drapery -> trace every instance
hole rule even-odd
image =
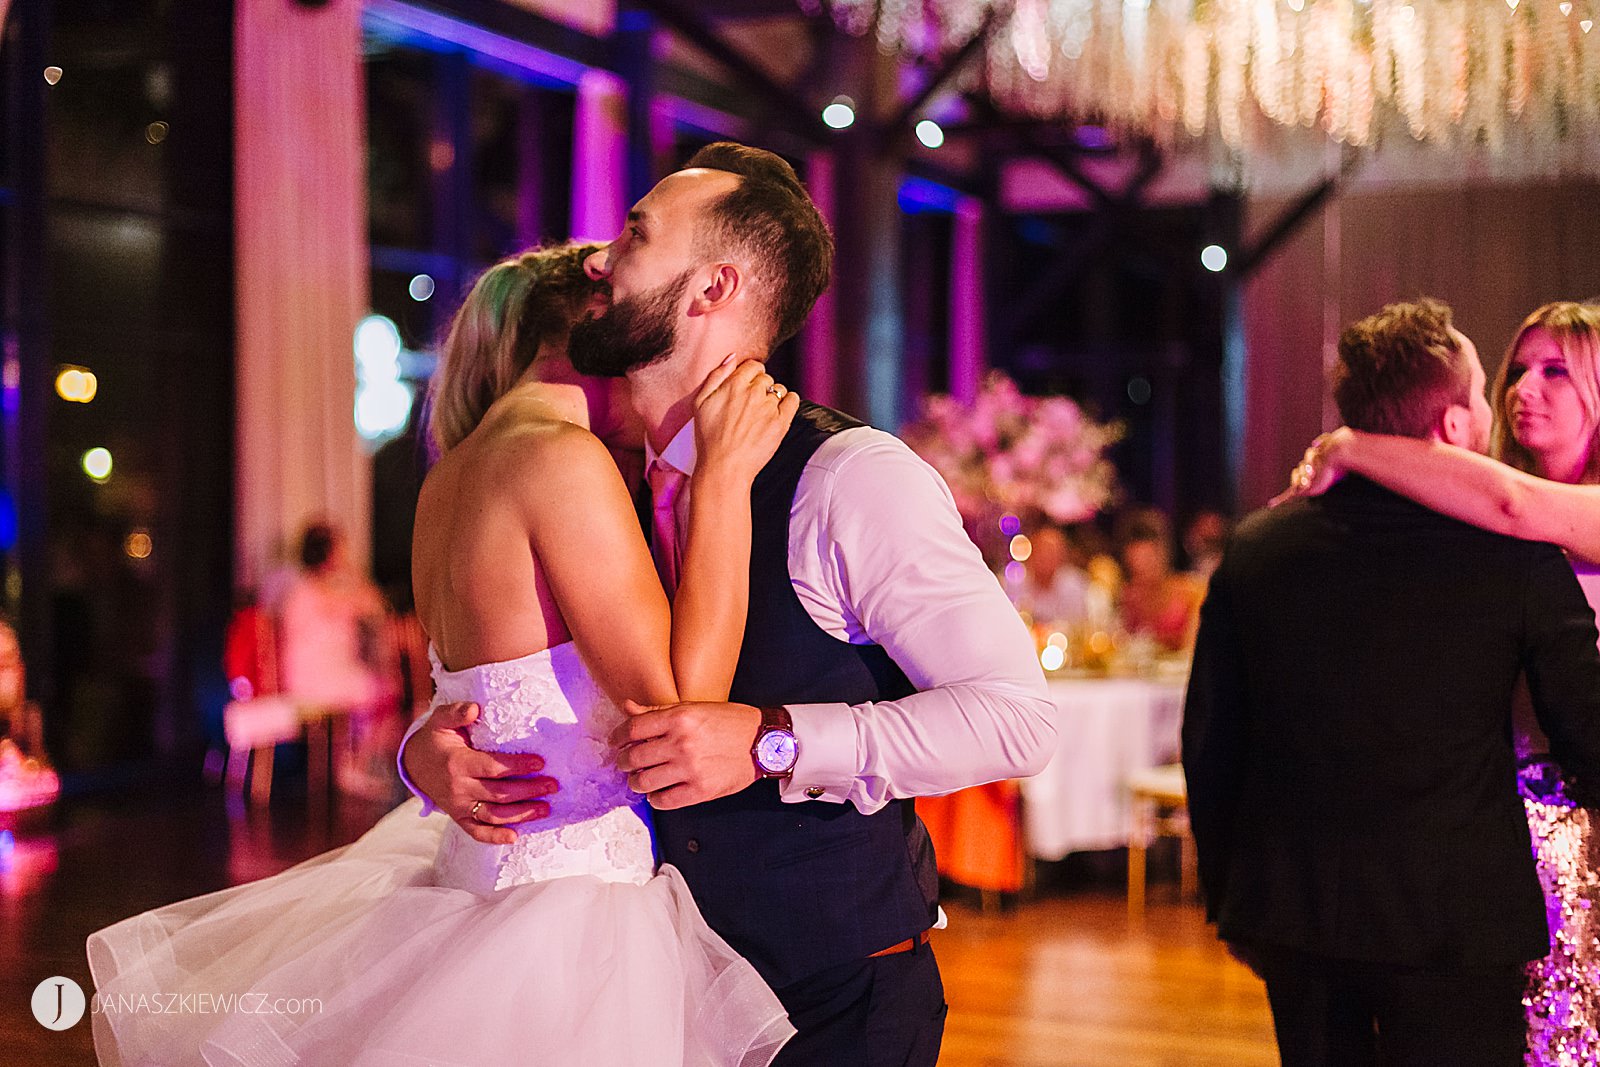
[[[347,531],[354,560],[365,563],[370,539],[370,466],[354,428],[355,372],[352,345],[354,329],[368,305],[364,95],[359,0],[333,0],[318,9],[291,3],[248,0],[235,6],[235,189],[237,305],[235,572],[239,584],[254,583],[269,569],[279,548],[312,516],[325,516]]]

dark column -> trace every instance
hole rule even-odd
[[[53,388],[47,322],[49,265],[46,252],[45,142],[47,84],[44,79],[51,22],[51,0],[30,0],[12,5],[6,28],[5,109],[13,195],[4,209],[6,220],[4,279],[4,350],[0,354],[0,407],[4,420],[5,484],[14,497],[19,521],[19,542],[6,570],[3,602],[17,613],[19,634],[28,662],[31,693],[47,707],[53,703],[48,545],[47,539],[46,454],[48,404]]]
[[[206,0],[177,0],[162,27],[175,85],[170,112],[161,116],[174,133],[149,150],[162,153],[162,178],[171,206],[163,225],[160,291],[185,297],[163,300],[155,315],[156,342],[164,356],[153,361],[163,390],[183,417],[160,421],[160,475],[165,486],[152,523],[157,594],[161,597],[158,681],[161,694],[153,725],[155,750],[181,773],[192,774],[207,719],[214,733],[228,695],[222,669],[223,638],[231,607],[232,572],[234,339],[232,5]]]
[[[517,234],[519,247],[527,248],[538,244],[547,234],[554,235],[545,218],[547,178],[544,164],[545,146],[548,135],[543,93],[538,89],[525,86],[518,102],[517,125]]]
[[[627,196],[630,206],[649,192],[657,180],[654,153],[653,110],[656,92],[656,67],[653,52],[656,25],[654,17],[645,11],[625,7],[618,11],[615,34],[619,71],[627,86]]]
[[[884,429],[895,430],[902,419],[903,299],[901,272],[902,221],[898,205],[901,162],[898,152],[884,152],[885,134],[874,127],[878,117],[895,111],[898,74],[894,59],[881,54],[869,38],[844,40],[840,46],[842,83],[856,86],[857,122],[843,134],[836,177],[843,195],[838,196],[837,255],[838,400],[843,409]]]
[[[473,259],[472,179],[471,68],[466,56],[460,53],[439,55],[436,59],[438,96],[435,101],[430,150],[434,228],[432,248],[454,261],[451,278],[439,282],[446,293],[460,292],[470,276]]]

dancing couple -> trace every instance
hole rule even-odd
[[[769,152],[725,142],[706,148],[633,207],[624,232],[608,245],[532,251],[487,270],[455,316],[434,386],[430,429],[441,453],[419,497],[412,571],[419,614],[432,642],[436,700],[401,748],[401,772],[416,795],[353,844],[265,880],[138,915],[90,937],[90,964],[101,996],[198,991],[321,1000],[315,1014],[95,1015],[102,1064],[322,1064],[933,1065],[947,1008],[928,933],[940,921],[933,853],[910,798],[1037,772],[1054,741],[1043,677],[1022,624],[968,538],[944,484],[897,439],[790,394],[763,369],[770,351],[797,331],[830,278],[833,238],[790,166]],[[643,449],[646,493],[632,490]]]
[[[1488,394],[1477,352],[1436,300],[1392,305],[1344,331],[1332,387],[1345,427],[1315,443],[1279,504],[1242,522],[1213,579],[1201,622],[1185,717],[1183,758],[1208,914],[1235,953],[1264,977],[1285,1067],[1582,1065],[1600,1063],[1600,715],[1600,670],[1595,613],[1600,600],[1600,307],[1568,302],[1545,305],[1524,320]]]

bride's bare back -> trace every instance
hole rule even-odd
[[[670,623],[667,602],[651,563],[626,487],[608,450],[590,431],[558,417],[533,387],[508,394],[489,409],[478,428],[441,458],[424,481],[417,508],[413,549],[413,585],[419,617],[445,666],[452,670],[523,657],[575,638],[592,672],[606,687],[636,698],[673,697],[668,654]]]

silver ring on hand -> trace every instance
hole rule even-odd
[[[484,801],[480,799],[475,801],[471,808],[469,809],[468,818],[476,820],[478,809],[483,805]]]

